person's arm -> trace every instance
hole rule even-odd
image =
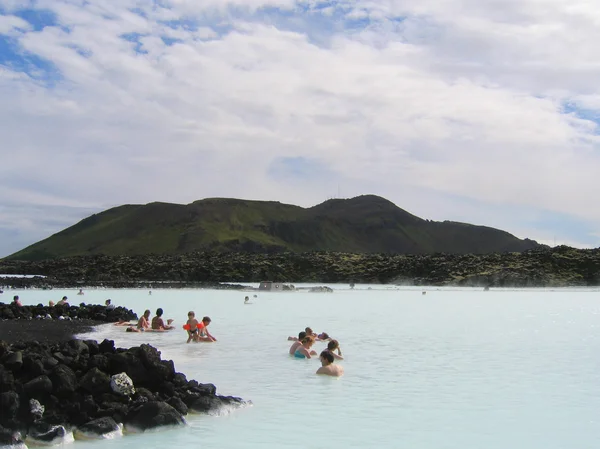
[[[208,327],[205,327],[206,335],[211,339],[216,342],[218,340],[213,336],[212,336],[208,330]]]
[[[310,359],[311,357],[311,353],[303,346],[302,345],[299,349],[301,353],[305,355],[306,358]]]
[[[342,356],[333,352],[330,353],[333,355],[334,359],[340,360],[344,360]]]

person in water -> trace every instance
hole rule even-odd
[[[113,324],[116,326],[129,326],[132,324],[128,321],[130,320],[125,320],[119,319],[118,321]]]
[[[327,350],[332,354],[334,358],[339,360],[343,360],[343,359],[338,340],[333,339],[328,343]],[[333,351],[336,351],[337,349],[337,354]]]
[[[330,336],[325,332],[323,332],[317,335],[317,340],[322,341],[326,341],[330,339]]]
[[[305,337],[306,337],[306,333],[303,331],[298,334],[298,338],[294,337],[288,337],[288,340],[293,339],[294,341],[289,350],[289,355],[294,355],[295,352],[302,344],[301,340]]]
[[[56,303],[56,306],[69,306],[69,304],[67,300],[68,299],[67,296],[63,296],[61,300]]]
[[[84,295],[84,293],[82,289],[81,288],[77,294],[78,295]]]
[[[13,305],[14,305],[18,307],[22,307],[23,306],[20,300],[18,295],[15,295],[13,298],[12,306]]]
[[[318,354],[313,349],[311,352],[311,348],[315,341],[314,337],[307,335],[301,341],[301,345],[296,349],[294,353],[294,357],[299,358],[306,358],[310,360],[311,356]]]
[[[198,341],[199,334],[198,321],[195,317],[195,312],[191,310],[188,314],[188,319],[186,323],[188,327],[187,331],[188,335],[188,339],[186,343],[188,343],[193,340]]]
[[[343,367],[338,365],[334,365],[334,357],[332,353],[327,350],[323,350],[320,355],[320,360],[322,365],[316,372],[316,374],[320,374],[338,377],[342,376],[344,373]]]
[[[151,312],[148,308],[144,313],[142,317],[139,319],[136,327],[141,330],[143,331],[150,328],[150,316]]]
[[[198,327],[199,331],[198,341],[211,342],[217,342],[216,338],[210,334],[207,327],[211,322],[211,317],[205,316],[202,321],[198,323]]]
[[[156,316],[152,318],[151,325],[152,330],[170,330],[174,328],[175,327],[170,325],[171,321],[173,320],[168,320],[166,325],[164,322],[162,318],[163,313],[164,313],[162,308],[158,308],[156,311]]]
[[[307,336],[311,336],[315,338],[317,338],[317,334],[311,329],[313,328],[307,327],[306,326],[305,331],[307,335]]]
[[[249,304],[249,297],[247,296],[245,296],[244,301],[245,304]]]
[[[105,305],[108,310],[112,310],[115,309],[115,305],[111,303],[111,299],[107,299],[105,302]]]
[[[307,335],[306,331],[301,331],[300,333],[299,331],[298,337],[290,336],[286,339],[289,341],[297,341],[301,340]]]

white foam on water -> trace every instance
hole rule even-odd
[[[28,446],[24,443],[18,443],[20,444],[10,445],[0,445],[0,449],[28,449]]]
[[[74,436],[72,431],[68,431],[63,437],[58,437],[49,442],[32,438],[28,436],[25,440],[28,446],[59,446],[70,445],[75,441]]]

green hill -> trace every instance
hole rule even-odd
[[[506,232],[492,228],[453,222],[435,222],[421,219],[401,209],[386,199],[372,195],[366,195],[348,199],[333,199],[308,209],[277,202],[216,198],[204,199],[185,205],[156,202],[144,205],[123,205],[93,215],[62,231],[11,255],[6,259],[37,260],[82,255],[104,254],[109,255],[174,254],[197,251],[292,252],[327,251],[359,253],[400,253],[421,254],[442,252],[462,254],[466,253],[519,252],[540,246],[534,240],[521,240]]]

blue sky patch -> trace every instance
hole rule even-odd
[[[15,12],[14,15],[30,23],[35,31],[39,31],[48,26],[56,26],[58,23],[56,14],[52,11],[45,9],[26,9]]]
[[[161,36],[161,38],[164,44],[168,46],[171,46],[177,43],[182,43],[183,41],[183,40],[175,38],[173,38],[165,36]]]
[[[0,35],[0,64],[14,71],[24,73],[34,79],[45,82],[49,87],[62,78],[61,73],[54,63],[22,49],[17,39]]]
[[[138,40],[142,37],[144,37],[144,35],[139,33],[127,33],[125,34],[120,35],[121,38],[127,41],[134,43],[134,51],[139,54],[145,54],[149,53],[147,51],[143,49],[142,43]]]
[[[571,114],[581,119],[591,121],[600,127],[600,111],[594,110],[592,109],[579,107],[576,103],[572,102],[564,102],[562,106],[562,112],[566,114]]]

